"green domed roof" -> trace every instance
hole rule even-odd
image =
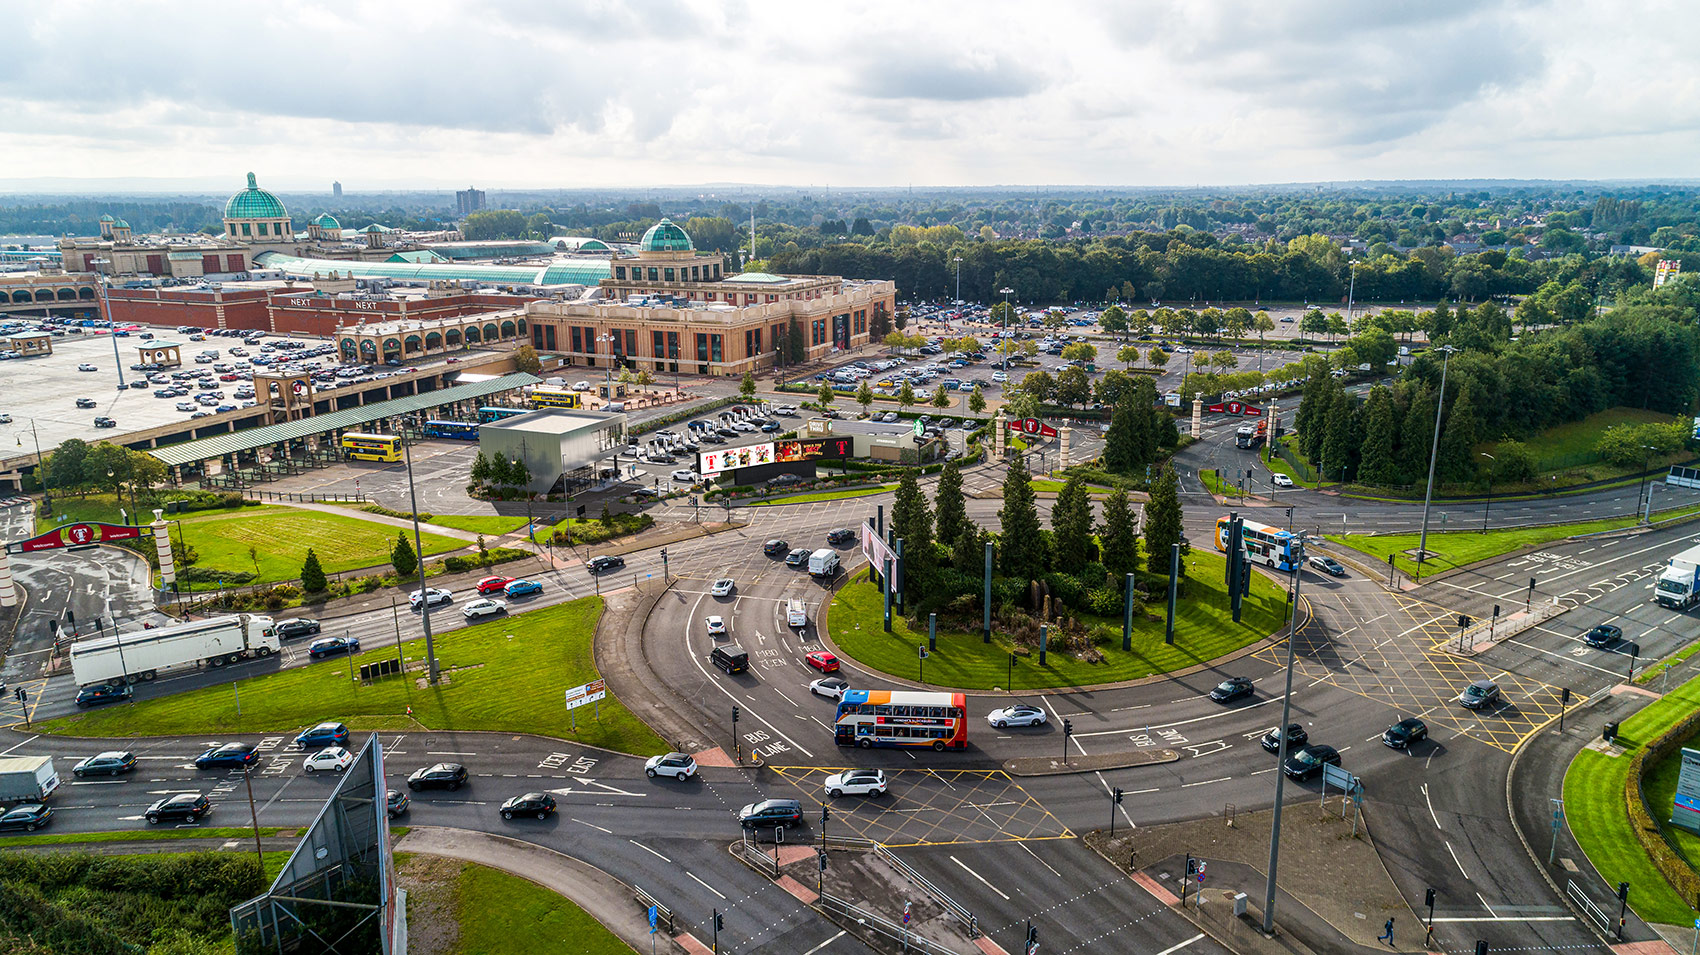
[[[337,219],[329,213],[325,213],[315,219],[314,223],[323,229],[341,229],[340,225]]]
[[[667,218],[663,218],[646,232],[640,242],[640,251],[694,251],[694,245],[686,232]]]
[[[98,221],[105,223],[110,223],[115,221],[114,217],[109,214],[103,214]]]
[[[131,228],[127,221],[121,219],[117,219],[112,223],[114,228],[120,228],[127,229]]]
[[[257,186],[255,174],[251,172],[247,176],[247,188],[235,194],[228,200],[225,208],[224,217],[228,219],[271,219],[288,217],[285,207],[275,195]]]

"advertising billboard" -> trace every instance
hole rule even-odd
[[[886,560],[891,559],[895,565],[896,557],[895,552],[879,535],[871,523],[864,523],[861,527],[861,552],[873,568],[883,570]]]
[[[780,441],[775,446],[775,460],[782,463],[787,462],[804,461],[822,458],[847,458],[852,456],[852,440],[848,437]]]
[[[699,452],[699,474],[706,478],[728,470],[775,463],[775,448],[772,442],[741,447]]]
[[[1681,751],[1681,761],[1672,814],[1670,823],[1693,832],[1700,832],[1700,751],[1683,747]]]

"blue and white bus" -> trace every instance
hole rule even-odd
[[[480,422],[486,423],[527,413],[529,409],[490,406],[478,409],[478,418]]]
[[[428,438],[444,438],[476,441],[478,437],[478,423],[446,420],[428,420],[424,426],[424,435]]]
[[[1268,525],[1242,518],[1242,536],[1245,550],[1250,561],[1284,571],[1293,571],[1304,560],[1301,535]],[[1230,523],[1229,517],[1222,517],[1217,520],[1215,540],[1217,549],[1225,553],[1227,549]]]

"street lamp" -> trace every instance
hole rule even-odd
[[[1644,454],[1637,500],[1638,513],[1643,507],[1642,500],[1643,493],[1647,493],[1647,500],[1645,508],[1645,520],[1650,523],[1650,493],[1646,492],[1646,483],[1647,469],[1652,453],[1658,449],[1642,444],[1643,450],[1648,453]]]
[[[1002,326],[1001,341],[1008,341],[1009,296],[1014,290],[1006,286],[998,291],[1004,298],[1005,307],[1002,314]],[[1008,356],[1007,352],[1003,355],[1002,369],[1007,373]]]
[[[403,444],[410,498],[411,518],[415,535],[415,550],[418,560],[420,607],[429,685],[435,686],[439,682],[438,664],[435,656],[430,616],[431,605],[426,587],[426,561],[422,546],[418,515],[417,497],[411,460],[411,443],[403,439]]]
[[[959,307],[961,302],[960,285],[960,274],[961,264],[963,260],[959,255],[953,258],[956,268],[956,291],[955,302]]]
[[[1487,493],[1484,499],[1484,521],[1482,531],[1485,534],[1488,530],[1488,517],[1491,504],[1492,477],[1494,465],[1490,465],[1487,472]],[[1486,452],[1480,452],[1481,456],[1487,458],[1491,461],[1496,461],[1494,456]]]
[[[1437,402],[1436,414],[1431,445],[1431,450],[1421,525],[1421,529],[1414,580],[1419,582],[1423,563],[1426,557],[1426,540],[1434,477],[1442,413],[1444,407],[1445,387],[1449,357],[1456,349],[1448,343],[1440,348],[1443,353],[1443,370]]]
[[[102,313],[102,317],[109,325],[109,332],[116,332],[115,323],[112,323],[109,302],[106,292],[106,277],[102,274],[97,274],[97,286],[100,298],[99,303]],[[118,388],[121,390],[125,388],[122,359],[121,360],[116,334],[111,335],[118,378]]]

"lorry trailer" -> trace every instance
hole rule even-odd
[[[265,657],[281,649],[271,617],[238,614],[78,641],[71,646],[70,658],[74,679],[81,686],[154,679],[162,669],[190,665],[220,667],[246,658]]]

